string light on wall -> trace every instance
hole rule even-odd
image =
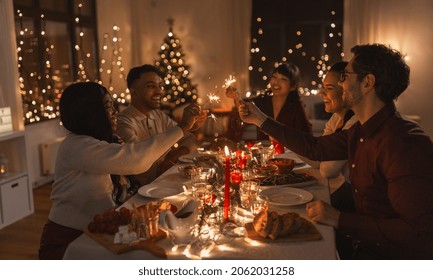
[[[117,104],[128,104],[130,101],[130,94],[128,89],[124,87],[117,89],[114,85],[114,81],[117,77],[121,80],[121,84],[124,85],[125,83],[125,69],[123,65],[123,61],[122,56],[123,49],[121,46],[122,39],[119,35],[120,31],[120,26],[114,25],[112,29],[112,34],[111,36],[107,33],[104,34],[103,39],[99,72],[108,76],[108,82],[107,86],[108,90],[112,93],[113,98]],[[117,71],[118,76],[114,76]]]
[[[59,116],[59,93],[54,87],[56,77],[53,74],[53,69],[51,63],[52,52],[55,47],[49,41],[46,35],[46,27],[44,14],[40,14],[41,24],[41,28],[40,35],[41,41],[39,41],[33,30],[24,27],[23,18],[23,14],[19,9],[17,12],[19,25],[17,50],[18,60],[19,80],[20,92],[22,97],[24,113],[24,120],[25,124],[31,124],[43,120],[47,120],[55,118]],[[27,62],[24,58],[24,52],[38,53],[39,44],[43,47],[42,59],[43,57],[42,73],[30,70],[30,66],[25,67]]]
[[[15,15],[20,94],[22,98],[24,117],[24,124],[30,124],[59,117],[59,102],[62,90],[70,83],[74,81],[89,81],[89,72],[93,75],[98,74],[95,67],[97,63],[94,59],[95,55],[90,51],[86,51],[86,47],[92,49],[94,40],[86,37],[85,30],[94,31],[95,27],[90,16],[82,16],[83,3],[78,3],[75,10],[67,12],[72,16],[74,30],[71,34],[64,20],[57,20],[55,12],[48,14],[41,13],[38,17],[35,17],[33,11],[24,17],[23,13],[27,8],[18,9]],[[68,47],[71,41],[75,43],[71,51],[76,53],[71,54]],[[35,9],[40,11],[41,4],[35,2]],[[76,72],[72,73],[72,67],[78,68]],[[77,59],[75,64],[71,61],[73,57]],[[92,80],[99,82],[99,77]],[[81,18],[86,19],[83,25]],[[75,36],[75,40],[70,37]]]
[[[321,87],[321,82],[332,63],[339,61],[345,56],[342,51],[342,32],[337,30],[336,17],[336,13],[333,9],[330,13],[330,22],[327,28],[329,30],[326,35],[324,40],[321,44],[318,53],[310,53],[305,49],[315,49],[310,46],[306,47],[307,42],[303,37],[303,28],[299,28],[293,35],[294,44],[288,47],[286,53],[278,60],[273,62],[273,66],[277,67],[279,63],[298,61],[305,61],[306,68],[309,63],[313,63],[317,73],[308,81],[303,80],[303,86],[299,88],[299,93],[305,96],[318,94]],[[263,44],[264,36],[265,32],[263,26],[264,22],[263,17],[256,17],[256,24],[257,28],[253,35],[251,41],[251,60],[256,62],[256,66],[250,65],[248,69],[251,73],[256,72],[261,78],[261,80],[266,81],[269,79],[267,75],[263,74],[265,67],[265,62],[269,59],[264,55],[262,55],[264,49]],[[335,49],[339,50],[339,56],[329,54],[335,52]],[[266,91],[259,91],[255,94],[262,94]],[[267,90],[271,86],[267,84]],[[333,48],[331,52],[329,48]]]
[[[86,59],[87,55],[84,52],[83,43],[84,33],[82,24],[80,18],[83,5],[82,3],[78,3],[78,15],[75,19],[75,23],[77,24],[79,30],[78,37],[78,41],[76,45],[75,46],[75,50],[77,51],[78,63],[78,77],[77,81],[88,81],[88,80],[86,72]]]

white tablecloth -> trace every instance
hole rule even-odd
[[[336,252],[334,231],[332,227],[316,224],[315,225],[322,235],[323,239],[316,241],[274,243],[261,243],[256,246],[252,246],[242,237],[231,239],[229,243],[222,247],[216,247],[207,258],[212,259],[293,259],[297,260],[332,259],[337,259]],[[102,246],[88,236],[83,234],[69,245],[64,255],[64,259],[95,259],[99,260],[106,259],[157,259],[150,253],[143,250],[136,250],[120,254],[116,254]],[[314,195],[314,199],[319,199],[329,202],[329,192],[328,181],[320,177],[318,169],[306,168],[305,171],[315,176],[318,180],[317,184],[301,188],[308,191]],[[153,182],[154,185],[175,184],[180,186],[188,182],[177,175],[177,169],[173,167]],[[159,246],[163,247],[166,251],[168,259],[190,259],[183,254],[183,250],[179,250],[172,252],[172,244],[170,238],[158,242]],[[305,214],[305,205],[280,208],[272,208],[270,209],[282,213],[291,211],[300,213],[301,215]],[[137,194],[126,203],[133,203],[140,205],[147,203],[150,199]]]

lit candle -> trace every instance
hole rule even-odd
[[[230,204],[230,152],[227,146],[224,147],[226,157],[225,166],[225,180],[224,199],[224,220],[228,221],[229,216]]]

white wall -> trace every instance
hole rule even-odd
[[[222,87],[224,80],[231,74],[235,74],[238,81],[237,87],[242,91],[248,90],[249,78],[248,72],[250,32],[252,0],[208,0],[204,1],[196,0],[126,0],[97,0],[98,14],[98,31],[109,30],[114,23],[120,26],[123,40],[122,45],[127,49],[124,53],[124,64],[128,72],[131,66],[136,66],[147,63],[152,65],[157,57],[161,45],[169,30],[167,19],[171,17],[175,19],[173,31],[179,38],[185,54],[185,63],[190,65],[190,80],[198,86],[199,96],[205,97],[207,93],[216,91],[215,86]],[[218,106],[231,108],[234,102],[225,98],[224,94],[220,94],[222,101]]]
[[[397,49],[407,56],[407,62],[411,69],[411,83],[408,89],[401,95],[396,103],[398,109],[401,113],[409,115],[419,115],[421,119],[420,126],[433,138],[433,81],[432,77],[433,53],[433,35],[432,31],[433,21],[433,1],[427,0],[414,0],[410,1],[400,0],[345,0],[344,27],[344,50],[349,60],[351,56],[350,48],[356,44],[377,43],[390,44],[393,48]]]
[[[33,187],[37,187],[46,183],[52,180],[52,177],[47,177],[42,175],[41,165],[39,151],[39,145],[47,142],[56,138],[65,136],[66,132],[64,128],[59,124],[60,120],[58,119],[32,124],[25,127],[26,140],[27,152],[28,156],[29,174],[29,182]]]

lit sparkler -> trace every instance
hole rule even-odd
[[[212,118],[215,122],[217,121],[217,117],[212,113],[211,112],[208,116],[208,118]]]
[[[220,101],[220,97],[218,95],[211,93],[209,93],[207,94],[208,98],[208,102],[212,103],[216,102],[214,103],[219,103]]]
[[[236,80],[234,76],[233,75],[229,75],[229,78],[227,79],[225,79],[225,87],[227,88],[231,86],[235,81],[236,83]]]

